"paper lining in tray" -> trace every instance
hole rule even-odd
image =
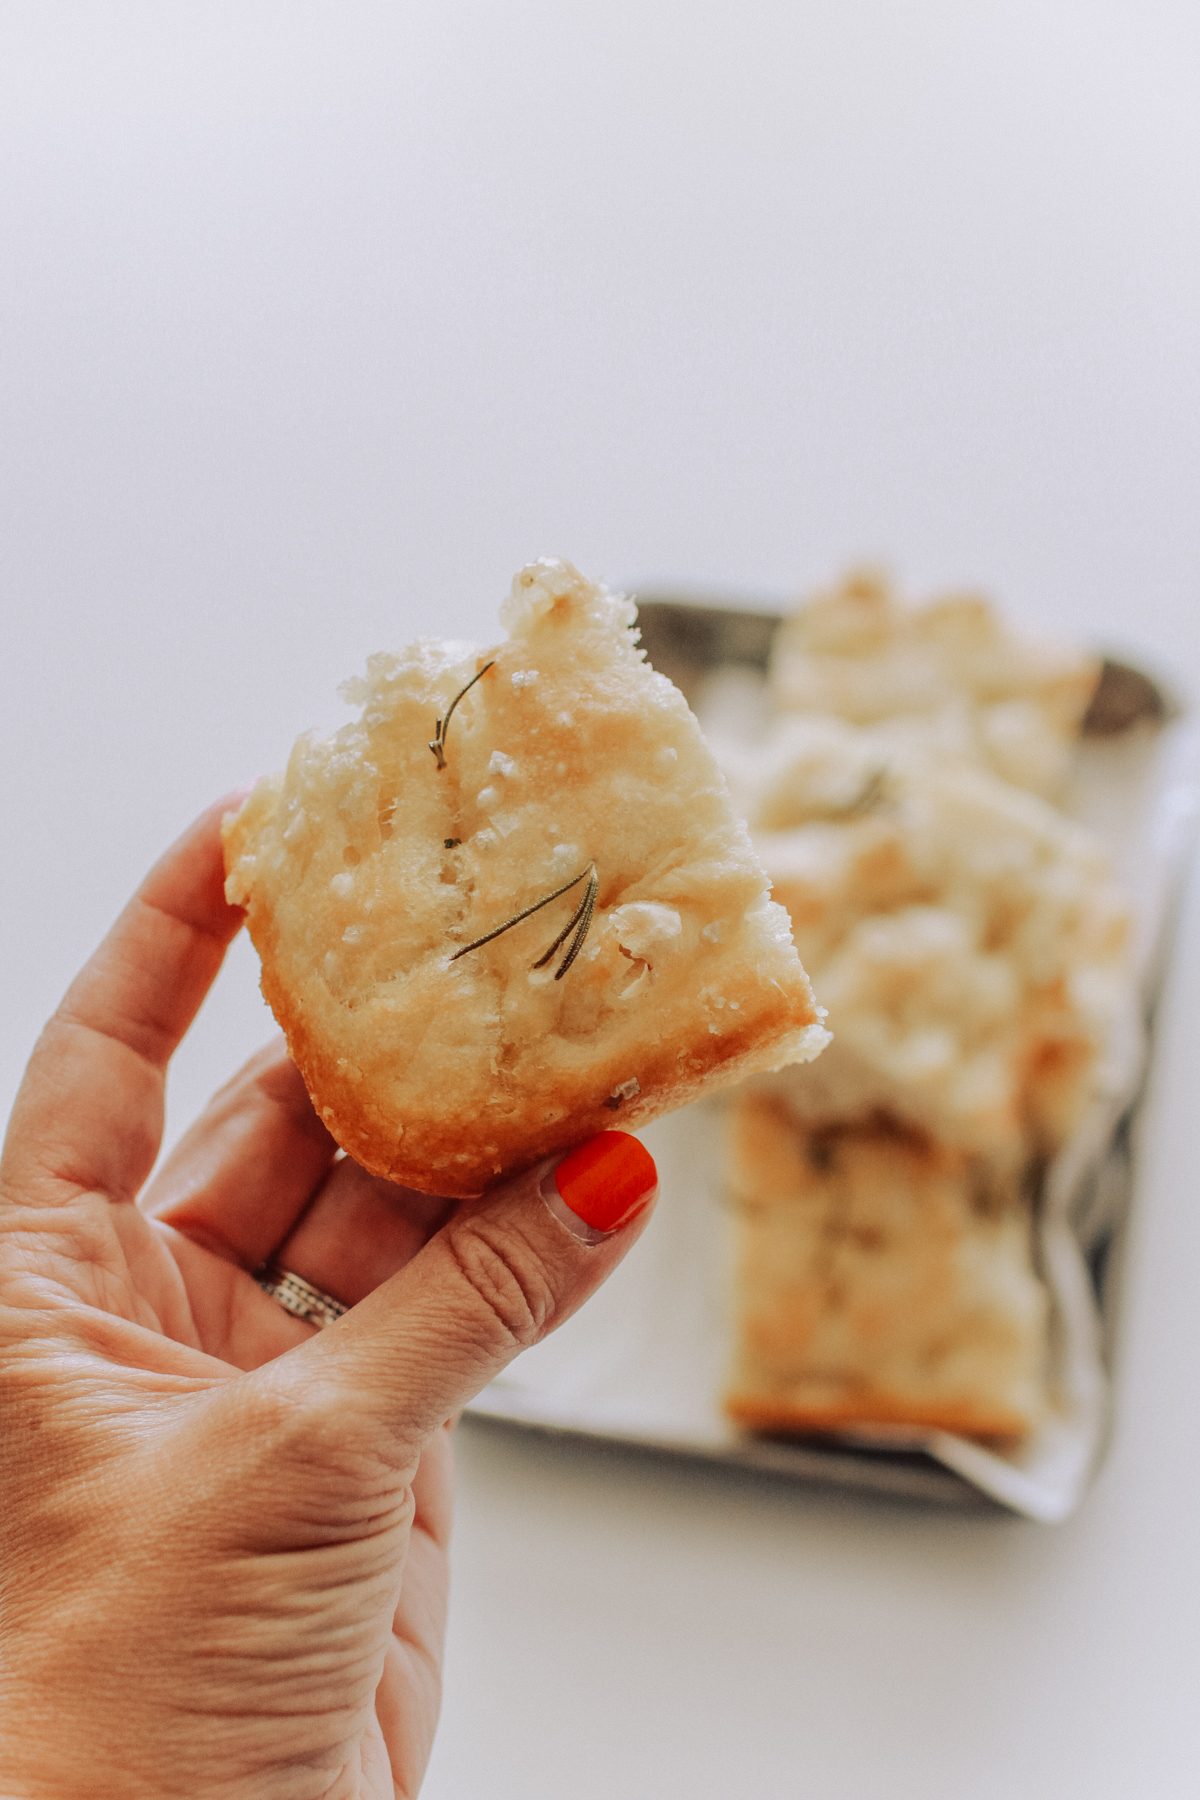
[[[1136,916],[1135,945],[1126,1013],[1110,1045],[1095,1099],[1083,1122],[1047,1170],[1038,1216],[1037,1254],[1051,1298],[1052,1417],[1011,1455],[941,1432],[842,1433],[821,1442],[766,1439],[740,1431],[722,1416],[719,1401],[732,1350],[731,1224],[722,1190],[721,1101],[703,1102],[657,1122],[641,1133],[659,1165],[662,1198],[640,1246],[588,1306],[491,1384],[469,1410],[479,1415],[813,1479],[961,1505],[979,1504],[981,1494],[1043,1523],[1060,1521],[1078,1506],[1103,1452],[1110,1412],[1108,1356],[1116,1297],[1103,1277],[1111,1246],[1127,1215],[1132,1192],[1131,1127],[1140,1103],[1156,1003],[1166,969],[1176,900],[1200,811],[1200,732],[1157,683],[1115,660],[1077,757],[1067,808],[1103,836]],[[639,615],[650,656],[694,701],[701,678],[722,665],[763,670],[779,614],[643,601]]]

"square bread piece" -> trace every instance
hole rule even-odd
[[[733,1107],[730,1182],[738,1216],[737,1304],[739,1344],[725,1409],[736,1422],[757,1430],[799,1433],[874,1426],[937,1429],[994,1440],[1018,1440],[1040,1423],[1046,1406],[1047,1297],[1032,1268],[1029,1204],[980,1160],[888,1127],[803,1129],[776,1097],[746,1093]]]
[[[980,596],[956,593],[916,607],[901,603],[881,574],[862,570],[801,606],[781,627],[773,648],[771,679],[772,698],[781,710],[834,715],[860,725],[905,720],[914,741],[923,737],[939,749],[950,743],[1016,785],[1053,798],[1064,784],[1081,724],[1100,678],[1101,662],[1074,647],[1018,633]]]
[[[686,701],[637,649],[634,606],[554,559],[521,571],[500,613],[509,640],[489,650],[431,640],[369,660],[367,676],[342,689],[362,716],[330,737],[301,737],[284,774],[262,781],[226,828],[227,897],[247,909],[249,932],[262,958],[262,986],[322,1118],[338,1141],[366,1169],[419,1189],[467,1197],[604,1127],[635,1127],[720,1085],[816,1055],[827,1039],[783,909],[777,905]]]
[[[778,1078],[797,1114],[810,1122],[861,1121],[882,1110],[958,1147],[1023,1163],[1031,1155],[1052,1156],[1079,1124],[1124,1041],[1117,1030],[1128,1004],[1129,912],[1114,884],[1105,848],[1087,828],[979,765],[900,757],[880,760],[874,732],[828,720],[810,722],[806,755],[776,772],[750,819],[786,819],[788,828],[754,832],[755,847],[792,922],[797,947],[829,1013],[835,1040],[816,1066]],[[835,782],[866,799],[834,811]]]

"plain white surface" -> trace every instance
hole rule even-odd
[[[1200,688],[1200,122],[1196,9],[1163,3],[703,5],[19,4],[0,16],[0,729],[4,838],[1,1094],[10,1098],[36,1028],[149,859],[208,797],[279,762],[299,727],[338,718],[335,681],[416,631],[487,636],[511,572],[531,555],[557,551],[597,574],[772,593],[811,583],[864,556],[888,559],[908,585],[981,583],[1025,620],[1142,647]],[[765,1483],[467,1431],[446,1718],[426,1792],[434,1800],[557,1796],[1116,1797],[1190,1795],[1200,1760],[1200,1446],[1195,1429],[1200,1329],[1194,1082],[1200,1003],[1200,895],[1192,891],[1157,1064],[1129,1283],[1119,1433],[1105,1477],[1079,1519],[1058,1532],[813,1498]],[[250,953],[239,944],[182,1058],[172,1091],[172,1132],[266,1029]]]

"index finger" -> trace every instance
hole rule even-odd
[[[100,1192],[114,1200],[133,1200],[152,1167],[162,1137],[166,1066],[213,980],[244,915],[225,901],[220,821],[244,796],[236,792],[208,808],[155,866],[72,986],[38,1040],[13,1110],[0,1166],[0,1180],[37,1204],[58,1204],[80,1192]]]
[[[279,1036],[261,1050],[217,1093],[159,1169],[140,1200],[142,1210],[228,1261],[252,1271],[276,1249],[296,1225],[327,1174],[338,1147],[313,1108],[302,1079]]]

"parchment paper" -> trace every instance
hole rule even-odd
[[[739,1431],[723,1418],[718,1404],[731,1353],[731,1225],[721,1188],[721,1102],[704,1102],[656,1123],[641,1134],[659,1164],[661,1196],[655,1219],[635,1252],[584,1310],[487,1388],[471,1411],[520,1423],[958,1505],[978,1504],[981,1494],[1036,1521],[1060,1522],[1078,1506],[1104,1451],[1111,1410],[1105,1311],[1116,1299],[1097,1278],[1106,1249],[1128,1213],[1133,1187],[1129,1141],[1144,1082],[1156,1003],[1167,967],[1177,896],[1200,816],[1200,733],[1186,717],[1081,744],[1067,809],[1103,835],[1136,915],[1135,945],[1127,1006],[1112,1039],[1093,1108],[1047,1172],[1038,1239],[1039,1269],[1051,1295],[1051,1420],[1011,1456],[945,1433],[847,1433],[822,1444],[766,1441]]]

